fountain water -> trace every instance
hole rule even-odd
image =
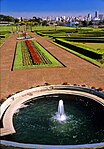
[[[5,119],[6,116],[8,120],[8,116],[10,115],[10,120],[12,117],[14,126],[16,133],[8,135],[3,137],[3,141],[8,140],[8,142],[2,142],[7,146],[10,142],[12,146],[17,146],[21,147],[32,148],[28,146],[30,145],[34,148],[39,148],[41,144],[41,148],[86,148],[91,147],[104,146],[104,118],[103,119],[104,112],[103,107],[104,103],[103,100],[104,94],[90,89],[77,87],[60,86],[50,87],[50,91],[48,86],[46,91],[46,85],[45,87],[33,89],[33,88],[28,91],[24,91],[13,96],[14,100],[9,107],[5,111],[4,106],[6,109],[7,104],[3,104],[3,107],[5,114],[3,118],[3,123]],[[25,104],[25,108],[19,109],[18,113],[13,114],[20,104]],[[16,102],[18,102],[18,106],[14,107]],[[11,98],[6,101],[8,105],[8,100],[11,101]],[[53,146],[47,146],[47,144],[51,145]],[[8,111],[13,110],[11,113]],[[82,143],[81,147],[78,146]],[[9,128],[8,126],[3,128]],[[13,143],[17,141],[19,143]],[[72,147],[72,144],[76,146]],[[32,93],[30,97],[30,93]],[[102,142],[102,144],[98,142]],[[65,110],[64,108],[65,105]]]
[[[63,100],[59,100],[58,108],[58,112],[56,114],[55,119],[59,121],[65,121],[66,120],[66,116],[64,112],[64,107]]]

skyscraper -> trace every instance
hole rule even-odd
[[[92,17],[90,13],[89,12],[87,19],[89,21],[91,21]]]
[[[99,18],[99,12],[97,11],[95,11],[95,18]]]

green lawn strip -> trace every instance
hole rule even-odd
[[[78,38],[82,37],[87,38],[88,37],[93,38],[98,37],[96,38],[100,37],[98,38],[103,37],[104,37],[104,34],[100,35],[102,34],[98,35],[92,34],[76,34],[74,33],[70,35],[73,37],[80,37]]]
[[[12,25],[7,25],[9,26],[0,26],[0,33],[1,31],[10,32],[15,32],[16,30],[16,26]]]
[[[17,69],[21,67],[23,67],[22,56],[21,46],[21,42],[18,42],[17,44],[15,56],[14,65],[13,70]]]
[[[45,32],[49,31],[53,31],[62,30],[67,30],[74,29],[76,28],[70,27],[71,28],[64,26],[33,26],[32,29],[34,31],[47,31]]]
[[[61,45],[54,42],[53,41],[54,44],[72,53],[83,59],[88,60],[86,61],[93,63],[91,64],[95,64],[95,65],[100,67],[104,67],[104,62],[102,65],[99,61],[89,58],[91,57],[88,57],[79,53],[75,51],[65,47]]]
[[[56,66],[58,66],[56,65],[61,66],[63,65],[57,60],[47,51],[38,43],[35,41],[33,41],[36,46],[40,49],[42,53],[44,53],[47,58],[53,63],[49,65],[53,65],[52,64]]]
[[[21,66],[16,67],[12,70],[20,70],[25,69],[38,68],[51,68],[58,67],[56,68],[61,67],[63,66],[61,64],[61,66],[53,64],[43,64],[45,65],[39,64],[41,65],[35,65]]]

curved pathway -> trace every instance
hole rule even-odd
[[[71,84],[81,84],[79,85],[86,84],[87,86],[91,86],[100,87],[104,89],[104,69],[96,66],[72,54],[66,51],[50,42],[47,38],[38,36],[31,33],[29,34],[34,38],[53,55],[67,67],[57,68],[47,68],[29,69],[23,70],[11,71],[14,55],[15,51],[16,41],[17,34],[15,32],[11,37],[6,40],[4,45],[2,46],[0,51],[1,57],[0,65],[1,79],[1,84],[0,82],[1,89],[0,93],[1,95],[1,99],[6,97],[9,95],[18,91],[30,88],[32,86],[41,85],[47,82],[47,83],[52,84],[62,84],[63,82],[67,82]]]

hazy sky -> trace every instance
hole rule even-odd
[[[61,15],[87,15],[87,13],[94,13],[97,9],[100,13],[104,13],[104,0],[0,0],[1,6],[1,12],[2,14],[13,15],[15,17],[23,16],[26,17],[36,16],[40,16]]]

